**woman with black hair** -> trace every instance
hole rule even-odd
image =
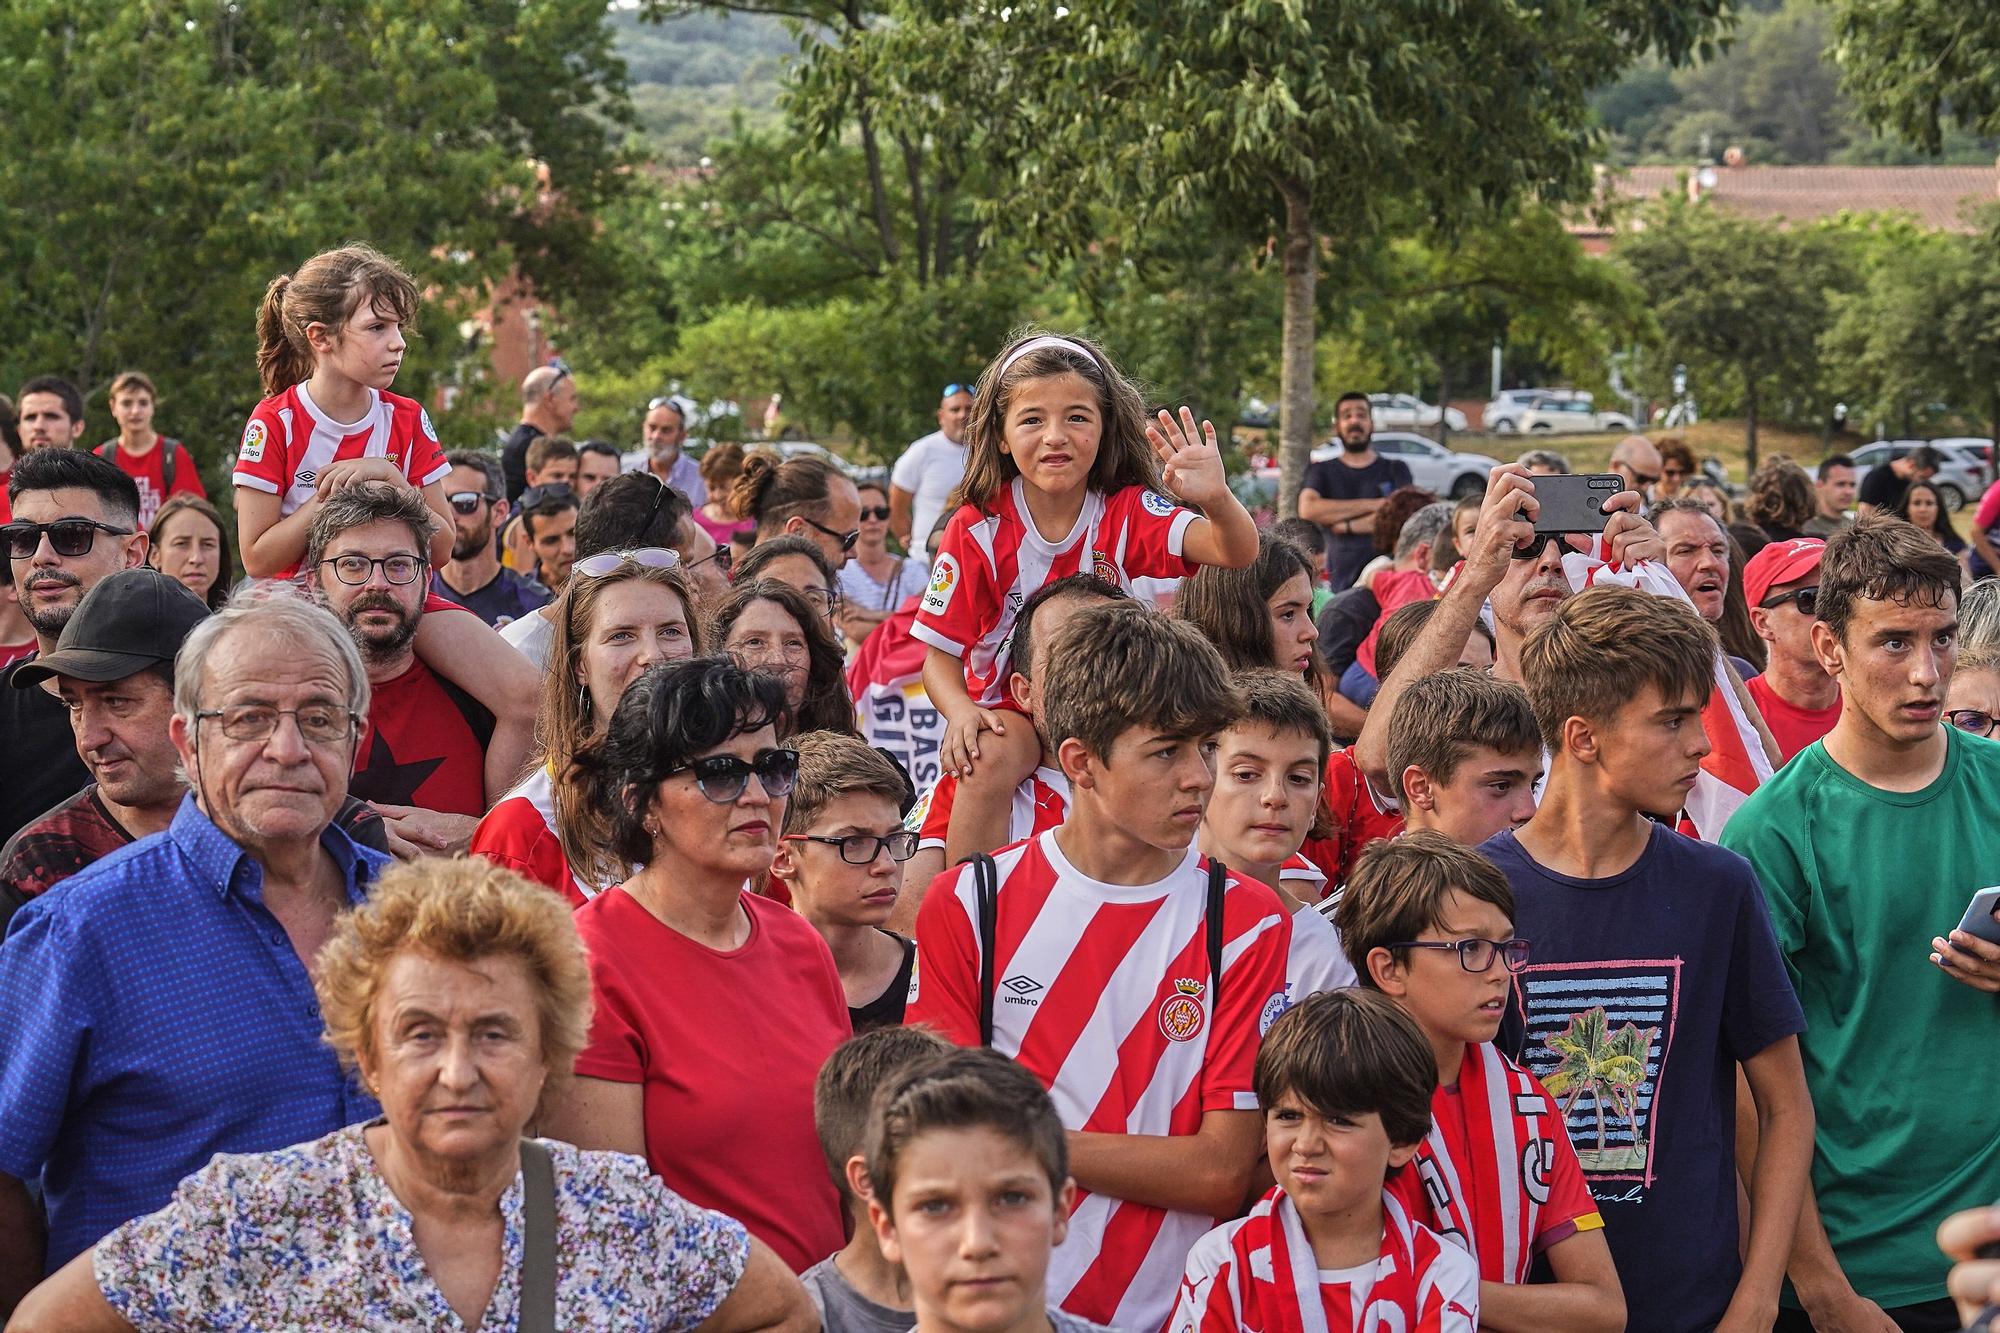
[[[579,907],[574,919],[590,960],[595,1006],[589,1043],[575,1064],[577,1078],[543,1122],[544,1133],[585,1147],[642,1155],[667,1185],[689,1200],[737,1218],[799,1272],[844,1244],[841,1212],[813,1127],[813,1081],[822,1063],[851,1032],[845,994],[826,943],[801,916],[744,890],[746,882],[769,872],[797,768],[798,753],[779,744],[792,719],[781,684],[725,658],[707,657],[651,668],[625,691],[606,731],[576,754],[592,799],[609,814],[611,847],[632,870],[627,880]]]
[[[794,586],[774,578],[739,578],[728,595],[712,612],[711,639],[747,668],[782,682],[794,727],[779,734],[827,730],[858,736],[852,699],[845,679],[843,655],[826,621],[817,613],[817,605]]]

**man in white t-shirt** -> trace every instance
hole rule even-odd
[[[966,471],[965,433],[973,405],[972,386],[955,383],[945,386],[937,413],[938,430],[913,442],[898,459],[891,474],[890,502],[892,531],[913,557],[926,558],[929,536]]]

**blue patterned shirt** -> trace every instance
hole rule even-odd
[[[41,1183],[49,1216],[48,1270],[52,1271],[120,1224],[164,1205],[179,1182],[219,1152],[256,1152],[312,1139],[380,1113],[321,1040],[322,1018],[306,967],[262,898],[262,868],[200,811],[190,794],[168,830],[119,849],[38,897],[16,915],[0,951],[0,1172]],[[387,859],[328,827],[320,841],[339,866],[348,900],[357,903]]]

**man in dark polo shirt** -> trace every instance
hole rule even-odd
[[[0,937],[16,910],[51,887],[141,837],[168,829],[186,792],[167,725],[173,713],[175,657],[188,633],[210,613],[206,604],[175,578],[145,566],[116,573],[100,581],[80,602],[52,652],[25,664],[10,680],[15,690],[54,690],[67,710],[77,752],[94,781],[22,829],[0,849]],[[349,797],[334,822],[359,844],[386,852],[380,817],[366,805]]]
[[[1378,456],[1372,445],[1372,406],[1365,395],[1349,391],[1336,402],[1334,425],[1343,450],[1333,457],[1308,467],[1298,501],[1298,515],[1319,524],[1325,532],[1328,584],[1336,593],[1350,586],[1376,552],[1374,544],[1375,512],[1394,490],[1413,485],[1410,470],[1403,461]]]
[[[387,822],[392,850],[401,855],[463,849],[492,798],[508,789],[517,774],[489,771],[488,752],[494,717],[453,683],[433,673],[416,655],[413,643],[426,598],[429,569],[425,554],[436,521],[419,493],[384,482],[362,482],[323,498],[308,529],[306,571],[316,597],[344,624],[360,652],[371,688],[367,725],[357,747],[350,791],[376,807]]]
[[[574,379],[566,365],[558,363],[533,369],[522,380],[523,409],[521,419],[503,443],[501,456],[508,502],[514,503],[529,483],[526,476],[526,453],[531,444],[540,436],[561,434],[569,429],[578,409],[578,396]]]
[[[494,533],[506,523],[510,506],[502,494],[501,465],[490,455],[469,450],[453,450],[446,455],[451,468],[445,480],[445,492],[452,508],[455,533],[451,560],[439,571],[433,588],[437,595],[465,607],[497,629],[538,609],[551,601],[551,592],[541,584],[500,564]]]
[[[113,463],[87,452],[42,448],[22,455],[8,480],[13,520],[0,526],[0,541],[10,562],[15,594],[36,636],[38,653],[50,653],[85,593],[110,574],[144,564],[148,539],[137,523],[139,500],[134,481]],[[0,679],[0,743],[9,760],[0,766],[0,840],[87,786],[91,776],[77,754],[64,705],[45,689],[11,689],[13,677],[32,657],[12,665]]]

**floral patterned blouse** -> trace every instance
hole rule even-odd
[[[361,1135],[365,1126],[353,1125],[311,1142],[262,1154],[221,1154],[181,1184],[167,1207],[124,1224],[97,1244],[93,1262],[96,1281],[109,1303],[139,1330],[456,1330],[464,1327],[433,1280],[413,1240],[411,1216],[386,1185]],[[553,1158],[556,1192],[557,1326],[565,1330],[687,1330],[711,1315],[739,1281],[748,1259],[749,1239],[741,1223],[686,1202],[654,1177],[642,1158],[544,1141]],[[499,1201],[504,1225],[502,1271],[479,1327],[482,1333],[512,1333],[518,1327],[523,1236],[522,1183],[518,1173]]]

